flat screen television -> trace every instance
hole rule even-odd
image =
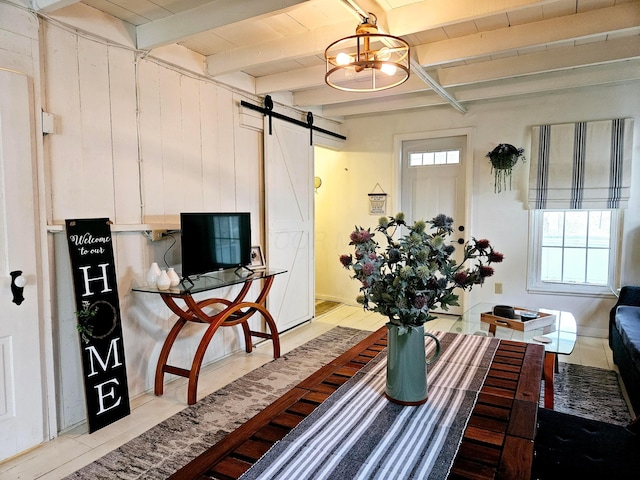
[[[251,238],[250,213],[242,212],[240,213],[181,213],[181,241],[182,263],[182,276],[186,278],[228,268],[241,267],[251,264]]]

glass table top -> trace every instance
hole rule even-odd
[[[570,354],[574,348],[577,336],[577,325],[574,317],[570,312],[537,308],[529,308],[525,309],[555,315],[555,319],[551,325],[524,331],[517,330],[506,326],[496,325],[495,338],[540,344],[545,347],[545,351],[560,354]],[[465,312],[453,324],[450,331],[454,333],[460,333],[490,336],[489,323],[481,321],[481,313],[492,313],[494,304],[482,303],[474,306]],[[546,337],[551,342],[545,343],[535,340],[534,337]]]
[[[272,269],[255,270],[243,269],[226,269],[184,279],[176,286],[165,290],[160,290],[155,287],[151,287],[147,285],[133,285],[132,291],[149,293],[181,295],[198,293],[252,281],[269,278],[286,272],[286,270]]]

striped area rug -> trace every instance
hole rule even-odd
[[[429,401],[417,407],[407,408],[389,402],[384,395],[386,380],[386,351],[379,355],[317,409],[242,476],[242,480],[261,479],[333,479],[340,478],[379,479],[400,478],[439,479],[446,478],[454,458],[470,413],[474,405],[499,341],[489,337],[467,336],[436,332],[442,343],[442,356],[428,369]],[[427,349],[434,346],[429,341]]]

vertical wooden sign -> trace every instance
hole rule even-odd
[[[76,314],[80,336],[89,432],[91,433],[130,414],[130,408],[118,296],[111,231],[108,218],[86,219],[66,220],[66,227],[72,270],[76,303]]]

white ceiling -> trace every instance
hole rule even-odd
[[[64,9],[79,3],[99,10],[134,26],[138,48],[144,51],[176,43],[205,57],[205,74],[225,83],[250,85],[256,95],[290,95],[291,103],[303,109],[320,109],[328,117],[448,104],[464,112],[469,102],[514,95],[523,95],[640,79],[640,0],[634,0],[326,0],[84,0],[33,0],[34,8],[48,14],[64,13]],[[412,67],[422,67],[422,75],[414,70],[409,80],[401,86],[375,94],[349,93],[332,89],[324,84],[324,49],[335,40],[353,34],[359,22],[357,11],[375,13],[382,31],[404,38],[411,46]],[[434,80],[444,90],[438,94],[425,80]]]

